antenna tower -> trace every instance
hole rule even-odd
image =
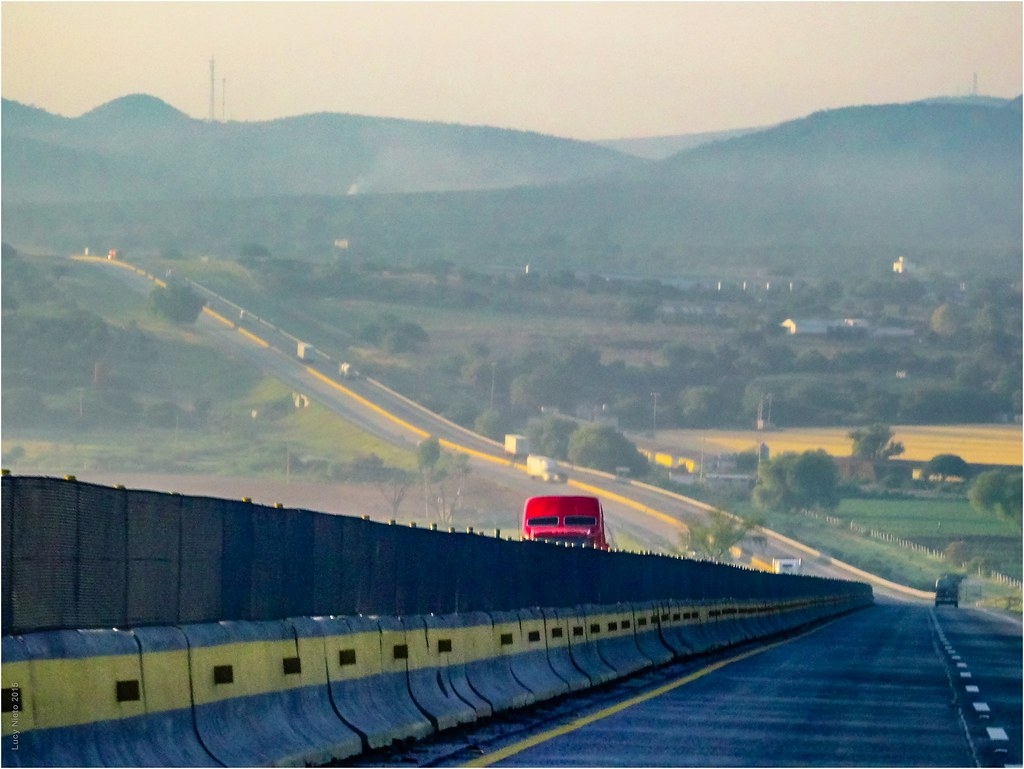
[[[210,62],[210,83],[209,106],[209,113],[208,120],[212,123],[215,119],[215,62],[213,57],[211,55]]]

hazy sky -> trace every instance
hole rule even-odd
[[[72,117],[130,92],[150,94],[199,119],[210,112],[210,58],[215,58],[216,118],[259,120],[323,111],[497,126],[583,139],[669,135],[772,124],[823,109],[971,93],[975,74],[979,94],[1013,98],[1022,91],[1022,4],[1018,2],[754,2],[462,2],[2,2],[2,96]]]

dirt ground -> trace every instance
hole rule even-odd
[[[127,473],[99,470],[76,473],[78,481],[110,486],[120,484],[128,488],[230,499],[250,498],[254,503],[268,505],[279,503],[288,508],[309,510],[357,517],[367,515],[373,520],[384,521],[393,518],[391,505],[379,489],[371,484],[347,483],[320,483],[297,480],[287,482],[246,477],[209,476],[203,475]],[[460,528],[468,525],[507,528],[516,526],[523,498],[518,492],[470,477],[463,491],[463,503],[452,524]],[[409,490],[401,505],[396,519],[400,523],[416,522],[419,526],[434,522],[425,515],[422,488],[415,484]]]

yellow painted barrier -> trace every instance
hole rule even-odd
[[[427,615],[423,617],[426,628],[427,648],[431,659],[437,667],[445,669],[448,681],[456,695],[473,709],[477,718],[487,718],[494,712],[490,703],[477,692],[469,682],[467,665],[478,653],[488,653],[488,649],[481,649],[481,641],[491,636],[491,625],[488,620],[486,625],[474,623],[471,617],[455,614],[443,615]]]
[[[415,705],[409,692],[404,660],[396,659],[394,652],[396,636],[390,634],[386,642],[392,645],[384,655],[384,641],[378,621],[367,617],[327,617],[323,618],[295,618],[290,621],[297,630],[300,641],[312,644],[319,635],[332,702],[342,718],[363,736],[366,746],[371,749],[386,747],[397,741],[423,738],[435,731],[432,724]],[[400,642],[404,646],[404,632]],[[385,655],[390,663],[385,665]]]
[[[477,717],[475,710],[458,696],[453,690],[447,668],[440,659],[441,651],[430,645],[423,617],[381,618],[382,638],[400,631],[405,640],[402,649],[406,663],[410,691],[415,702],[430,718],[439,731],[475,721]],[[394,644],[392,653],[399,657],[399,644]],[[451,653],[451,639],[448,639],[447,652]],[[386,620],[390,629],[384,631]]]
[[[238,621],[184,626],[183,630],[188,640],[195,724],[203,743],[215,758],[226,765],[321,764],[360,753],[362,740],[334,714],[326,686],[304,687],[301,674],[303,666],[293,630],[283,622],[248,622]],[[252,729],[250,724],[259,724],[259,729]],[[311,658],[307,664],[318,664]]]

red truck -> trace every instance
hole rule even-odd
[[[540,496],[529,498],[524,505],[522,528],[522,539],[527,540],[537,540],[609,550],[606,534],[603,509],[599,499],[592,496]]]

